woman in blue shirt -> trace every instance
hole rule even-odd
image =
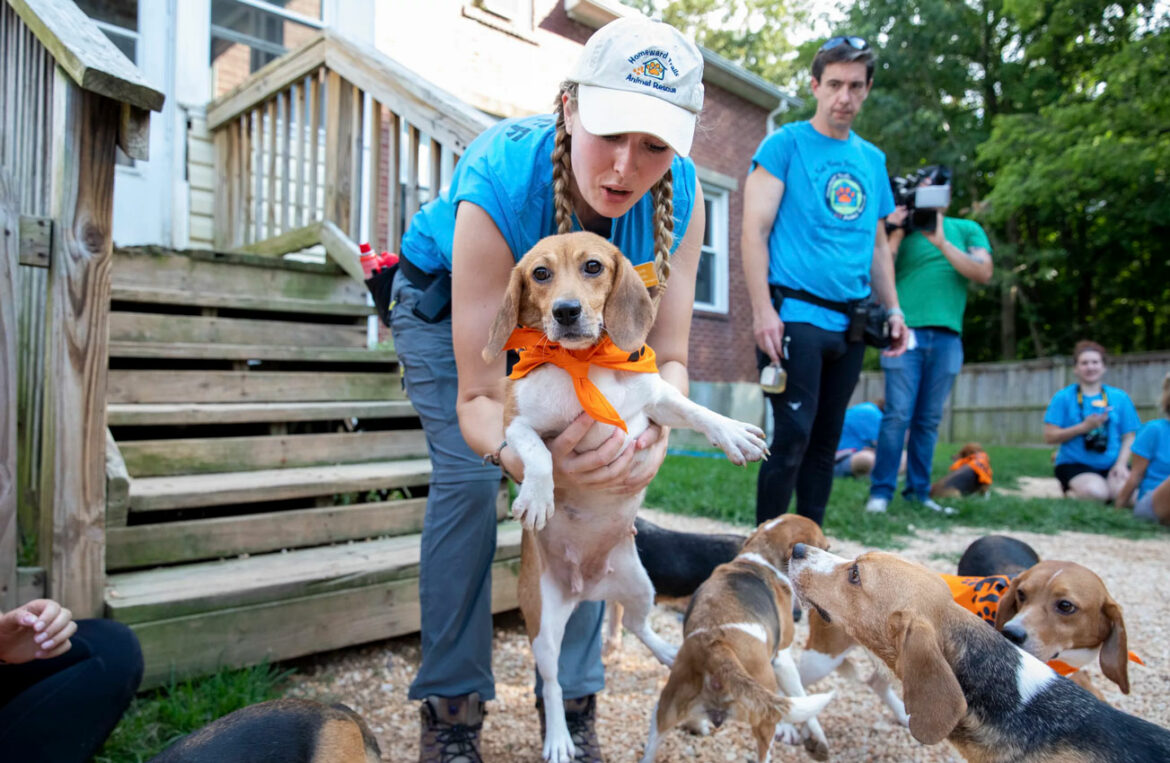
[[[421,761],[477,761],[483,700],[495,697],[491,663],[491,567],[495,550],[499,464],[517,480],[523,480],[523,462],[504,441],[502,387],[505,359],[487,365],[481,355],[515,262],[544,236],[583,228],[609,238],[639,269],[658,302],[657,319],[647,341],[654,348],[662,377],[687,392],[687,351],[696,275],[705,223],[703,201],[689,152],[703,98],[702,55],[693,43],[668,25],[627,17],[604,26],[589,39],[575,70],[559,92],[554,114],[506,120],[482,133],[462,156],[448,188],[415,216],[402,244],[403,261],[394,285],[391,325],[407,391],[426,432],[433,468],[423,533],[420,566],[422,663],[409,695],[422,701]],[[649,484],[665,457],[666,430],[654,425],[624,452],[621,430],[595,450],[574,451],[594,422],[585,413],[550,443],[557,484],[634,493]],[[584,603],[569,620],[562,644],[559,679],[578,760],[600,760],[593,724],[596,693],[605,683],[600,654],[601,603]],[[450,278],[450,318],[430,289]],[[634,461],[635,448],[647,453]]]
[[[1081,340],[1074,348],[1074,375],[1078,382],[1060,390],[1051,401],[1044,418],[1044,438],[1046,443],[1060,445],[1055,462],[1055,473],[1066,496],[1105,502],[1116,498],[1129,475],[1128,463],[1132,444],[1140,422],[1133,403],[1123,390],[1101,383],[1106,371],[1104,347],[1094,342]]]
[[[1141,518],[1159,521],[1163,524],[1170,524],[1170,373],[1163,380],[1159,408],[1164,417],[1149,422],[1139,431],[1132,447],[1132,468],[1129,478],[1118,496],[1117,506],[1128,506],[1136,488],[1138,494],[1133,514]]]

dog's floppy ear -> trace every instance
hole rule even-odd
[[[913,736],[923,744],[935,744],[947,738],[967,712],[967,704],[961,687],[942,651],[938,634],[931,622],[921,615],[910,611],[900,610],[890,615],[888,625],[897,653],[896,671],[902,682],[906,710],[909,715],[909,726]]]
[[[501,353],[505,344],[518,323],[520,308],[524,295],[526,279],[524,273],[520,267],[514,267],[511,272],[508,286],[502,303],[489,332],[488,342],[482,352],[482,356],[486,362],[491,362]]]
[[[1026,571],[1012,579],[1008,587],[1000,596],[995,625],[996,630],[1002,631],[1003,627],[1016,615],[1018,610],[1017,603],[1017,591],[1019,584],[1026,574]]]
[[[1099,655],[1100,666],[1105,676],[1116,684],[1125,695],[1129,693],[1127,636],[1121,608],[1111,597],[1107,597],[1106,601],[1102,608],[1104,616],[1111,622],[1111,630],[1100,650]]]
[[[623,351],[634,352],[644,344],[654,320],[654,310],[650,296],[638,273],[626,257],[615,249],[611,256],[614,271],[614,280],[603,310],[603,317],[606,330],[613,342]]]

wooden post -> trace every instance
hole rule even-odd
[[[343,231],[348,231],[350,224],[350,206],[353,202],[352,195],[355,184],[352,174],[354,164],[353,153],[354,140],[353,136],[354,88],[334,71],[327,73],[326,98],[325,212],[324,219],[335,224]]]
[[[120,106],[116,101],[79,89],[59,67],[54,82],[52,167],[57,168],[52,190],[52,216],[57,223],[49,274],[45,367],[44,436],[42,459],[40,551],[43,565],[49,572],[49,594],[74,611],[74,617],[92,617],[103,613],[106,422],[106,404],[113,184]]]
[[[370,233],[369,238],[375,249],[380,251],[387,248],[387,227],[378,225],[380,210],[385,206],[386,186],[381,174],[381,167],[384,154],[382,141],[383,127],[383,106],[375,99],[371,99],[370,132],[371,157],[369,172],[370,182],[369,205],[367,212]]]
[[[0,611],[6,611],[18,605],[16,578],[18,539],[17,518],[16,445],[17,375],[16,371],[18,333],[16,323],[16,278],[18,265],[19,213],[16,194],[7,172],[0,165],[0,228],[3,234],[0,244]]]
[[[392,251],[401,252],[402,225],[400,221],[402,214],[401,169],[400,157],[401,151],[401,124],[398,114],[390,110],[387,124],[388,136],[387,156],[388,160],[387,183],[387,209],[389,220],[387,247]]]

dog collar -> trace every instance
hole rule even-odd
[[[539,330],[519,326],[512,333],[503,349],[518,350],[519,358],[508,378],[519,379],[543,364],[550,363],[566,371],[572,378],[576,395],[585,412],[599,422],[614,425],[629,433],[626,424],[604,395],[588,377],[589,367],[594,366],[643,373],[658,373],[654,351],[646,344],[633,353],[620,350],[607,335],[595,346],[580,350],[571,350],[551,341]]]

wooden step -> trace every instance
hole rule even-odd
[[[218,518],[107,528],[107,569],[111,571],[238,556],[386,536],[421,533],[427,498],[410,498],[399,500]],[[503,519],[508,516],[509,506],[507,489],[501,489],[497,503],[497,518]]]
[[[371,540],[257,555],[245,558],[189,564],[108,575],[106,586],[106,605],[109,615],[122,623],[131,624],[245,606],[369,585],[417,575],[421,535],[412,534]],[[508,521],[498,527],[496,560],[519,556],[521,525]]]
[[[317,434],[141,440],[123,440],[118,443],[126,468],[132,478],[170,475],[269,469],[328,464],[373,462],[405,458],[425,458],[428,454],[425,436],[421,430],[397,430],[391,431],[327,433]]]
[[[319,421],[349,419],[385,419],[411,417],[417,415],[408,400],[355,400],[328,402],[251,403],[112,403],[107,407],[108,426],[141,426],[227,424],[266,422]]]
[[[131,625],[140,639],[146,662],[145,689],[171,679],[269,660],[280,660],[417,631],[419,627],[418,581],[419,536],[393,538],[140,572],[114,574],[107,577],[106,600],[107,616]],[[498,529],[497,550],[492,570],[492,612],[505,611],[517,607],[516,582],[519,569],[520,528],[508,522]]]
[[[163,342],[109,341],[109,358],[215,359],[319,362],[380,364],[394,364],[398,358],[393,350],[374,350],[350,347],[313,347],[254,345],[240,345],[209,343],[204,344]]]
[[[229,318],[214,316],[162,314],[156,313],[111,311],[109,318],[110,342],[138,342],[200,344],[213,343],[231,345],[367,348],[367,322],[356,317],[354,322],[340,324],[296,321]]]
[[[263,295],[231,294],[170,289],[152,286],[138,286],[112,285],[111,290],[111,300],[135,303],[219,308],[301,315],[324,315],[365,316],[374,314],[374,307],[358,302],[333,302],[314,299],[284,298],[272,297]]]
[[[282,500],[371,490],[421,486],[428,483],[431,467],[429,459],[409,459],[393,461],[237,472],[139,478],[131,480],[129,500],[131,513],[166,511],[175,509]]]
[[[107,403],[178,403],[182,404],[227,403],[268,403],[400,400],[405,397],[398,374],[387,372],[313,372],[170,370],[113,370],[108,372]]]

